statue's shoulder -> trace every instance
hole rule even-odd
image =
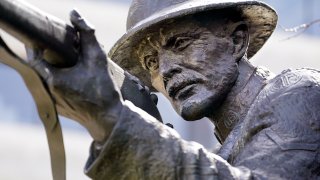
[[[297,88],[306,87],[311,87],[315,88],[320,89],[320,71],[315,69],[309,68],[302,68],[298,69],[293,69],[295,70],[289,69],[285,70],[271,80],[269,82],[269,86],[274,87],[271,89],[275,89],[281,91],[285,91],[292,90]]]
[[[307,68],[301,68],[299,69],[291,70],[291,69],[283,71],[282,73],[273,78],[267,86],[266,97],[272,110],[276,112],[273,118],[279,120],[274,124],[274,128],[282,126],[282,128],[275,130],[277,134],[280,134],[282,139],[289,137],[291,133],[296,135],[295,142],[305,142],[303,144],[313,144],[319,142],[319,131],[320,125],[319,121],[320,115],[320,71],[315,69]],[[288,139],[286,143],[291,145]],[[316,136],[318,139],[314,140]],[[312,145],[313,147],[317,145]]]
[[[304,79],[317,80],[314,82],[320,82],[320,70],[315,69],[311,68],[298,68],[300,69],[290,70],[290,69],[283,72],[283,74],[289,73],[293,73],[299,75]]]
[[[303,100],[307,99],[311,96],[316,97],[320,99],[320,71],[315,69],[305,68],[297,69],[294,70],[290,69],[282,71],[281,73],[266,81],[266,85],[262,89],[256,99],[258,102],[262,103],[267,104],[281,96],[286,96],[291,95],[290,99],[298,99]]]

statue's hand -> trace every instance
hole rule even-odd
[[[64,116],[75,120],[87,128],[90,133],[96,141],[102,141],[107,138],[118,118],[122,107],[122,101],[118,91],[115,87],[107,69],[107,60],[105,52],[97,41],[94,34],[94,30],[74,9],[70,15],[71,22],[78,31],[80,38],[80,56],[77,64],[69,68],[57,68],[52,66],[42,59],[41,52],[34,50],[29,50],[28,55],[33,60],[29,62],[36,70],[44,80],[54,98],[57,107],[58,113]]]

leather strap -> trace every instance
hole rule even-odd
[[[1,37],[0,36],[0,62],[4,63],[17,71],[21,76],[34,99],[35,100],[39,115],[42,121],[46,131],[49,148],[50,152],[51,162],[52,175],[54,180],[66,180],[66,166],[65,153],[62,132],[58,117],[56,108],[53,100],[51,95],[40,77],[33,68],[32,68],[23,60],[10,50]]]

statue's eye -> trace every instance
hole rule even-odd
[[[157,70],[159,66],[159,63],[157,57],[153,55],[149,55],[144,57],[144,62],[147,69],[151,71]]]
[[[186,48],[191,44],[192,40],[192,38],[190,37],[177,37],[173,46],[175,50],[176,49],[180,51],[184,50]]]

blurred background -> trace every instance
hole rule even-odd
[[[23,179],[42,180],[51,178],[49,154],[44,130],[40,121],[32,98],[18,74],[13,70],[0,63],[0,179],[12,180]],[[291,28],[320,19],[320,0],[264,0],[277,10],[279,17],[279,22],[275,33],[261,50],[252,59],[253,64],[266,67],[275,73],[280,73],[283,69],[306,67],[320,69],[320,23],[315,23],[302,33],[296,32],[288,32]],[[96,28],[96,33],[100,42],[104,45],[106,52],[125,32],[125,26],[127,13],[131,0],[25,0],[48,13],[52,14],[67,22],[70,9],[77,8]],[[67,179],[88,179],[83,173],[83,168],[86,160],[91,139],[86,130],[73,121],[61,118],[63,127],[67,157]],[[183,120],[175,113],[170,104],[160,95],[158,105],[165,123],[170,122],[184,139],[199,142],[209,149],[213,148],[216,143],[213,132],[214,126],[205,119],[195,122],[187,122]],[[6,36],[4,32],[0,32],[12,48],[19,52],[23,52],[23,46],[18,42]]]

